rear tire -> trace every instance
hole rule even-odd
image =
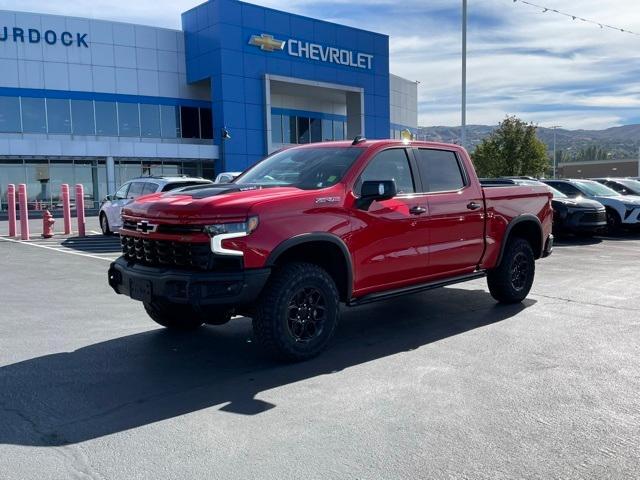
[[[222,325],[226,323],[231,319],[232,311],[228,309],[212,308],[205,308],[201,310],[197,310],[188,305],[169,303],[171,302],[154,302],[148,303],[144,302],[144,307],[148,315],[157,323],[169,329],[179,331],[186,331],[195,330],[205,323],[211,325]]]
[[[99,218],[100,222],[100,225],[102,232],[103,235],[110,235],[112,234],[106,214],[102,213],[101,213]]]
[[[339,319],[339,294],[334,281],[325,270],[313,264],[296,262],[284,265],[274,272],[259,301],[253,320],[254,335],[259,344],[271,355],[281,360],[293,362],[307,360],[317,355],[326,348],[333,335]]]
[[[487,281],[490,292],[494,299],[501,303],[509,304],[518,303],[525,299],[530,291],[535,277],[535,260],[533,251],[529,242],[521,238],[516,237],[510,240],[505,249],[504,255],[500,264],[488,273]]]

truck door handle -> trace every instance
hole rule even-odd
[[[426,208],[419,206],[414,206],[409,209],[409,213],[413,215],[420,215],[426,213]]]
[[[467,204],[467,209],[472,210],[477,210],[481,208],[481,205],[476,202],[469,202],[471,203]]]

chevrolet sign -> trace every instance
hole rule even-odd
[[[285,50],[285,44],[287,55],[295,57],[306,58],[312,60],[370,70],[372,66],[373,55],[325,46],[295,39],[281,40],[276,39],[271,35],[262,33],[261,35],[252,35],[249,41],[250,45],[258,47],[264,51],[271,52]]]
[[[88,34],[83,34],[79,33],[73,34],[67,31],[59,32],[52,30],[47,30],[43,32],[41,30],[33,28],[24,28],[16,27],[10,28],[6,26],[0,28],[0,42],[5,42],[12,38],[14,42],[38,44],[42,41],[49,45],[55,45],[59,43],[67,47],[73,46],[89,48],[87,41]]]

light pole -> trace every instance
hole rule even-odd
[[[462,148],[466,146],[466,100],[467,52],[467,0],[462,0],[462,84],[461,107],[461,135],[460,139]]]
[[[552,126],[551,129],[553,129],[553,178],[556,179],[557,177],[557,151],[556,132],[558,128],[562,127],[557,125],[556,126]]]

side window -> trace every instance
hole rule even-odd
[[[134,199],[142,195],[143,190],[145,184],[142,182],[133,182],[130,187],[128,193],[128,198],[133,199]]]
[[[356,185],[355,192],[359,196],[362,182],[367,181],[394,180],[396,184],[397,192],[400,194],[415,193],[413,178],[408,158],[405,149],[389,149],[379,153],[371,160],[362,173]]]
[[[148,195],[154,193],[158,190],[158,184],[152,182],[148,182],[146,183],[145,183],[143,188],[142,195]]]
[[[610,188],[611,188],[617,192],[620,193],[626,192],[626,190],[624,186],[616,182],[611,181],[607,181],[603,183],[606,184],[604,185]]]
[[[121,186],[119,190],[115,193],[114,198],[117,200],[121,200],[127,198],[127,193],[130,186],[130,183],[125,183],[125,184]]]
[[[465,186],[465,181],[462,170],[457,157],[455,153],[451,151],[426,149],[418,149],[416,153],[416,158],[421,179],[423,186],[427,192],[439,192],[459,190]]]
[[[581,192],[574,186],[567,183],[560,182],[556,183],[554,182],[549,184],[566,195],[570,197],[576,197],[581,195]]]

